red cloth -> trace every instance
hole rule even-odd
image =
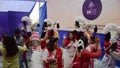
[[[120,52],[120,45],[117,45],[115,51],[116,52]]]
[[[62,51],[60,47],[57,47],[57,68],[63,68],[62,63]]]
[[[81,57],[79,58],[76,56],[75,56],[73,61],[72,64],[72,68],[94,68],[94,58],[97,58],[101,56],[101,49],[97,50],[92,46],[91,47],[91,52],[85,49],[82,53]]]
[[[109,41],[104,41],[104,47],[106,48],[110,46],[111,45]],[[105,51],[107,54],[111,54],[110,53],[109,49]]]
[[[77,40],[79,40],[79,36],[76,34],[74,34],[74,38]]]
[[[56,52],[57,56],[56,54],[57,62],[57,68],[63,68],[62,63],[62,52],[61,48],[57,46],[56,48]],[[49,65],[49,63],[47,63],[46,65],[45,63],[45,68],[50,68]],[[49,56],[48,57],[52,56],[52,52],[48,51],[49,52]]]
[[[101,49],[98,49],[97,52],[89,52],[89,51],[85,49],[86,50],[83,50],[81,57],[81,61],[80,59],[81,62],[80,67],[83,68],[91,68],[89,67],[90,65],[90,59],[93,58],[99,58],[101,55]]]
[[[79,58],[75,56],[73,61],[72,64],[72,68],[80,68],[80,58]]]
[[[42,41],[44,42],[41,42],[41,49],[42,49],[46,48],[47,44],[46,41]]]
[[[67,39],[65,40],[64,41],[64,46],[68,46],[68,45],[70,42],[71,41]]]
[[[90,68],[94,68],[94,58],[91,58],[90,61]],[[91,48],[91,52],[97,52],[97,49],[94,48],[94,46],[90,46]]]

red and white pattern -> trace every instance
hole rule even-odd
[[[39,42],[40,37],[38,32],[34,31],[32,31],[31,34],[30,38],[31,42],[33,40],[38,40]]]

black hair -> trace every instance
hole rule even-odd
[[[96,24],[95,26],[94,31],[94,33],[97,33],[98,28]]]
[[[26,30],[21,30],[21,34],[23,38],[26,38],[27,36],[26,32],[24,31]]]
[[[59,40],[56,36],[56,38],[53,37],[52,36],[47,44],[47,49],[52,52],[52,50],[53,52],[55,48],[55,44],[54,43]]]
[[[25,33],[25,30],[22,30],[20,31]]]
[[[42,29],[45,30],[45,29],[43,28],[48,27],[47,22],[44,22]]]
[[[93,42],[94,44],[95,42],[95,36],[91,36],[90,38]]]
[[[40,27],[40,24],[37,24],[37,27]]]
[[[78,41],[79,37],[79,34],[77,30],[73,30],[73,34],[75,35],[75,39],[77,39]]]
[[[79,39],[83,36],[84,36],[84,32],[80,31],[79,33],[78,31]]]
[[[21,31],[19,30],[21,29],[15,29],[14,34],[16,38],[20,38]]]
[[[88,45],[88,41],[87,37],[83,36],[84,37],[81,37],[82,42],[83,40],[84,46],[85,47],[89,46]]]
[[[21,22],[23,23],[23,26],[25,30],[27,29],[26,24],[27,26],[27,22],[25,21]]]
[[[106,34],[105,35],[104,40],[106,41],[110,41],[111,37],[111,33],[109,32]]]
[[[44,38],[46,34],[46,32],[42,32],[41,37],[42,38]]]
[[[49,34],[49,38],[54,36],[54,31],[55,30],[51,29]]]
[[[75,38],[73,32],[74,31],[70,31],[69,33],[68,31],[67,38],[69,40],[71,39],[68,37],[70,33],[73,35],[72,41],[76,42],[75,41]]]
[[[27,37],[30,37],[31,36],[31,32],[28,32],[27,35]]]
[[[57,23],[57,27],[59,30],[60,26],[59,23]]]
[[[77,48],[78,50],[79,53],[83,48],[84,47],[80,46]]]
[[[16,34],[20,34],[21,30],[20,32],[20,29],[15,29],[14,33]]]
[[[16,42],[13,36],[7,35],[6,35],[3,40],[3,44],[5,48],[6,52],[6,57],[11,57],[17,54],[18,52],[18,48],[16,44]]]
[[[73,30],[74,35],[75,34],[78,34],[78,31],[77,30]]]

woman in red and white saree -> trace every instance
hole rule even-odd
[[[62,50],[58,45],[57,47],[58,39],[59,38],[50,38],[50,41],[48,42],[47,47],[44,52],[43,55],[43,62],[44,68],[63,68],[63,63],[62,54],[63,54]]]
[[[75,51],[74,50],[73,44],[74,44],[76,40],[75,41],[74,35],[72,31],[68,32],[66,39],[65,37],[63,41],[63,46],[67,47],[66,48],[64,51],[65,55],[64,56],[65,62],[65,66],[63,67],[68,68],[72,67],[71,66],[72,61],[74,54]]]
[[[105,33],[104,43],[104,47],[105,53],[102,60],[102,68],[109,68],[111,63],[112,58],[110,54],[111,41],[110,43],[111,33],[109,31],[106,35]]]
[[[88,39],[86,37],[82,37],[81,40],[83,41],[79,41],[80,45],[77,47],[75,56],[72,63],[72,68],[93,68],[89,65],[91,65],[91,63],[90,59],[93,58],[99,58],[101,56],[101,52],[100,41],[98,37],[96,39],[96,45],[98,45],[96,52],[91,52],[85,48],[88,46]],[[82,43],[83,43],[83,44],[82,45]]]

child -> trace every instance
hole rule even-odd
[[[25,47],[18,46],[17,47],[16,42],[13,36],[6,35],[3,39],[2,44],[0,44],[0,51],[2,54],[3,64],[3,68],[19,68],[19,52],[23,52],[27,50],[26,49]]]

